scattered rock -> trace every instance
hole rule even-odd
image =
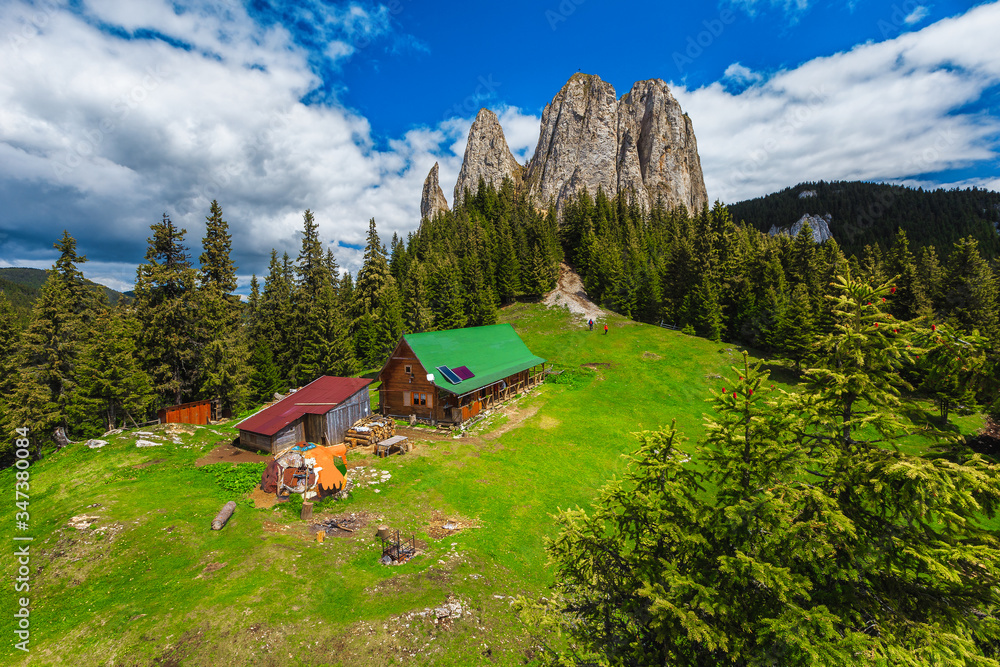
[[[90,528],[95,523],[100,520],[100,517],[96,515],[84,515],[73,516],[68,523],[69,526],[78,530],[85,530]]]
[[[153,447],[160,446],[164,443],[159,443],[148,440],[142,439],[138,439],[136,442],[136,447],[142,448],[147,447]]]
[[[104,447],[109,443],[107,441],[95,439],[89,439],[85,444],[88,448],[93,449],[98,449]]]

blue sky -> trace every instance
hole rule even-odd
[[[311,208],[343,267],[356,270],[369,217],[375,217],[384,239],[416,229],[421,182],[436,160],[449,202],[471,122],[481,105],[497,111],[512,149],[523,162],[534,152],[542,108],[577,70],[598,75],[624,94],[639,79],[664,78],[694,124],[710,199],[734,202],[809,180],[867,179],[933,187],[999,187],[1000,3],[739,0],[714,3],[613,3],[600,0],[482,3],[399,0],[368,2],[193,0],[2,0],[0,10],[0,266],[50,266],[54,258],[52,243],[67,228],[78,240],[87,277],[120,289],[130,288],[152,224],[165,212],[188,231],[188,243],[196,257],[210,200],[218,198],[231,225],[243,291],[251,273],[263,274],[271,247],[296,254],[302,211]]]

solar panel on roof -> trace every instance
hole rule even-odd
[[[459,384],[462,380],[451,369],[446,366],[442,365],[443,366],[437,366],[436,368],[447,380],[453,384]]]
[[[465,366],[462,366],[451,369],[459,378],[464,381],[475,377],[475,375],[469,368]]]

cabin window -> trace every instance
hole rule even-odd
[[[426,406],[428,403],[428,397],[426,393],[412,392],[412,406]]]
[[[405,369],[405,373],[410,374],[412,374],[412,367],[409,365],[407,365],[403,368]]]

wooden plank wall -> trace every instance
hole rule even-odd
[[[327,439],[327,444],[331,445],[342,442],[347,432],[356,421],[370,414],[370,403],[368,391],[368,387],[365,387],[325,415],[324,433]]]
[[[427,371],[420,363],[405,340],[401,340],[379,377],[381,384],[379,391],[381,412],[386,415],[405,416],[414,414],[421,419],[431,419],[438,418],[436,414],[438,400],[437,387],[426,379]],[[404,394],[409,392],[426,393],[431,398],[429,406],[417,406],[405,405]],[[411,373],[407,374],[405,370],[406,366],[411,366]]]

